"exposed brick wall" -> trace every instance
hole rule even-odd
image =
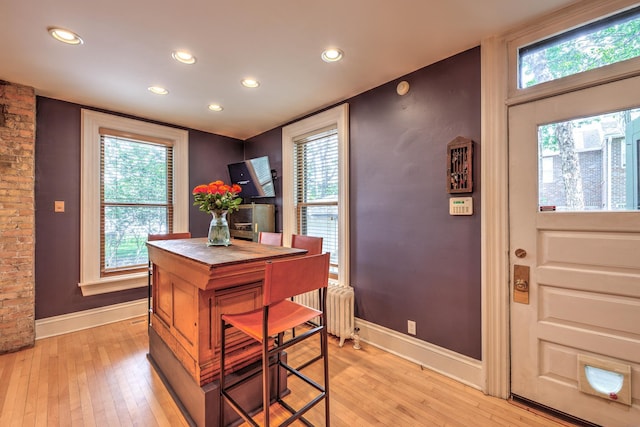
[[[35,93],[33,88],[0,81],[0,354],[34,345],[35,338],[34,318],[35,314],[34,275],[35,211],[34,200],[35,110]]]

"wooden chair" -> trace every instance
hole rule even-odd
[[[186,239],[191,238],[191,232],[183,232],[181,233],[155,234],[148,234],[147,241],[168,240],[181,239]],[[152,285],[152,265],[150,261],[148,261],[148,324],[151,325],[151,315],[152,309],[151,305]]]
[[[326,289],[328,281],[329,253],[267,262],[263,288],[263,307],[249,312],[234,314],[225,314],[221,315],[220,392],[219,425],[224,427],[224,405],[226,401],[249,425],[258,426],[251,416],[231,395],[233,389],[257,375],[262,374],[264,426],[268,427],[270,423],[269,409],[271,400],[270,367],[275,365],[276,393],[280,392],[280,369],[285,369],[319,392],[316,396],[300,409],[295,409],[285,402],[279,394],[274,399],[292,415],[281,425],[286,425],[298,419],[306,424],[312,425],[302,416],[310,409],[323,400],[325,401],[325,422],[328,427],[330,423],[326,315]],[[234,327],[262,344],[262,369],[255,373],[247,375],[231,384],[227,385],[225,372],[226,330]],[[321,357],[323,360],[324,384],[313,381],[297,369],[288,365],[281,356],[283,351],[295,344],[316,335],[320,336]],[[289,300],[291,296],[314,290],[319,291],[320,311]],[[284,341],[284,332],[319,315],[321,320],[319,325],[306,331],[294,338]]]
[[[258,242],[263,244],[275,246],[282,246],[283,242],[283,233],[267,232],[260,232],[259,235]]]
[[[322,253],[323,239],[322,237],[317,237],[304,235],[294,234],[292,235],[291,246],[292,248],[307,249],[307,255],[314,255]]]

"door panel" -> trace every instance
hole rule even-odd
[[[548,181],[547,177],[538,179],[543,155],[539,153],[539,126],[640,106],[640,78],[634,78],[509,108],[510,259],[513,295],[513,277],[514,265],[530,266],[529,304],[511,303],[511,385],[512,393],[583,419],[606,426],[630,426],[640,424],[640,211],[619,212],[588,211],[591,207],[578,211],[540,211],[545,204],[540,189]],[[603,376],[584,375],[585,359],[591,373],[598,370]],[[597,163],[584,163],[583,175],[590,173],[587,167],[598,167]],[[524,249],[527,255],[522,258],[515,257],[515,249]],[[603,174],[612,170],[602,163]],[[596,143],[595,148],[587,147],[584,151],[599,150]],[[618,379],[622,387],[615,392]],[[610,161],[604,153],[602,162]]]

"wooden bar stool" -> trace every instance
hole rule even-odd
[[[322,253],[323,241],[323,237],[307,236],[309,235],[292,234],[291,246],[292,248],[305,249],[307,250],[307,255],[314,255]],[[296,336],[295,327],[292,331],[293,338]],[[314,362],[313,359],[309,361],[309,364]]]
[[[292,248],[307,249],[307,255],[314,255],[322,253],[323,239],[322,237],[308,236],[308,235],[292,234],[291,246]]]
[[[283,242],[283,233],[267,232],[259,232],[258,242],[260,243],[275,246],[282,246]]]
[[[285,402],[280,396],[276,395],[274,400],[290,412],[291,416],[280,425],[285,426],[299,419],[307,425],[312,425],[302,416],[310,409],[323,400],[325,401],[325,425],[330,426],[329,405],[329,390],[326,319],[326,289],[328,281],[329,253],[290,259],[267,262],[265,272],[263,291],[263,307],[249,312],[234,314],[225,314],[221,315],[220,394],[220,427],[225,426],[224,417],[224,403],[227,402],[249,425],[258,426],[251,416],[230,394],[234,388],[261,373],[262,379],[264,426],[268,427],[270,423],[269,411],[271,402],[270,389],[270,367],[276,365],[277,394],[280,389],[280,369],[283,368],[317,390],[319,394],[300,409],[295,409]],[[248,375],[227,386],[225,375],[225,331],[232,326],[254,339],[262,344],[262,369]],[[283,351],[291,346],[316,335],[320,336],[321,359],[323,359],[324,385],[319,384],[285,362],[281,356]],[[289,300],[291,296],[314,290],[319,291],[320,311]],[[321,320],[320,324],[284,342],[284,332],[319,316]]]

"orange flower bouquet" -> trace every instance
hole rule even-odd
[[[239,206],[242,202],[242,198],[239,197],[242,188],[236,184],[230,186],[219,180],[210,183],[196,186],[192,192],[194,199],[194,206],[199,206],[200,211],[211,213],[213,217],[210,223],[207,244],[209,246],[229,246],[231,243],[229,230],[226,215],[236,210],[239,210]]]
[[[238,184],[228,185],[219,180],[210,183],[196,186],[193,190],[194,202],[194,206],[199,206],[199,210],[204,212],[225,211],[232,212],[238,210],[238,206],[242,203],[242,199],[238,196],[242,189]]]

